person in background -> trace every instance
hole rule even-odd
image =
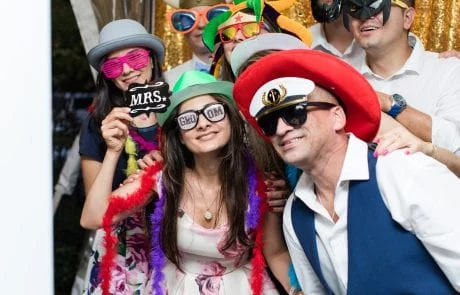
[[[99,72],[96,87],[95,107],[88,119],[83,124],[80,137],[80,146],[81,166],[86,196],[80,222],[83,227],[89,229],[97,229],[89,262],[85,283],[85,294],[101,294],[100,258],[104,253],[103,237],[105,233],[100,229],[101,223],[99,222],[106,210],[105,202],[112,191],[118,187],[129,174],[137,170],[136,159],[157,146],[157,135],[158,127],[155,113],[142,114],[134,118],[129,114],[130,108],[126,107],[124,93],[132,83],[144,83],[161,78],[161,64],[164,58],[164,46],[162,40],[151,34],[138,22],[126,18],[110,22],[100,31],[99,44],[89,51],[88,58],[91,65]],[[144,228],[144,209],[142,208],[114,225],[113,230],[116,234],[119,242],[115,259],[117,266],[111,275],[113,279],[110,289],[111,294],[143,292],[149,275],[146,252],[147,246]]]
[[[325,1],[323,0],[312,0],[311,4],[313,17],[319,22],[308,29],[312,32],[313,38],[312,49],[319,50],[331,54],[340,58],[354,66],[359,66],[365,58],[365,52],[359,44],[355,41],[352,33],[344,27],[342,14],[344,1],[340,0]],[[460,177],[460,159],[452,152],[442,147],[438,147],[429,141],[425,141],[412,134],[402,125],[394,124],[393,131],[382,132],[375,140],[379,143],[376,149],[376,155],[383,155],[400,148],[405,148],[406,153],[412,153],[420,150],[429,156],[433,156],[439,161],[451,169],[456,175]],[[453,50],[439,53],[439,58],[460,57],[460,52]],[[417,38],[413,33],[409,32],[409,43],[414,42]],[[395,140],[395,130],[401,139]]]
[[[261,34],[251,38],[247,39],[242,42],[237,44],[231,55],[231,61],[230,63],[233,74],[237,77],[250,65],[262,57],[274,52],[282,50],[297,49],[309,49],[307,45],[299,39],[290,34],[280,33],[270,33],[268,34]],[[291,187],[294,188],[302,171],[288,165],[285,168],[285,174]],[[263,140],[262,143],[266,144]]]
[[[168,22],[173,31],[179,34],[183,34],[187,43],[192,50],[192,58],[189,60],[165,72],[164,77],[167,83],[172,87],[176,82],[180,75],[186,71],[192,70],[196,70],[205,72],[209,71],[212,59],[212,52],[203,44],[202,37],[204,27],[210,20],[223,12],[227,11],[232,6],[225,4],[225,0],[164,0],[167,4],[175,8],[166,15]]]
[[[352,33],[346,29],[343,23],[343,17],[342,12],[344,0],[311,0],[311,4],[312,14],[317,23],[308,28],[313,36],[313,40],[311,48],[315,50],[319,50],[336,56],[353,65],[362,59],[364,55],[364,51],[359,44],[355,41]]]
[[[283,33],[271,33],[269,34],[261,34],[245,40],[236,44],[230,56],[230,60],[229,60],[232,71],[236,78],[251,64],[260,58],[274,52],[292,49],[310,49],[305,43],[294,35]]]
[[[409,147],[412,136],[402,136],[409,132],[422,141],[431,144],[428,155],[436,155],[437,146],[460,156],[460,61],[456,58],[439,58],[437,53],[425,51],[421,42],[416,36],[409,33],[415,17],[414,1],[392,0],[384,0],[377,5],[358,2],[345,2],[344,13],[344,23],[354,35],[355,39],[364,49],[366,54],[357,68],[366,78],[378,93],[381,109],[383,113],[381,128],[377,140],[385,141],[376,152],[376,156],[385,155],[395,148]]]
[[[354,66],[360,63],[364,57],[365,53],[359,43],[355,41],[352,33],[344,26],[343,15],[344,0],[311,0],[312,14],[317,23],[308,28],[312,34],[313,40],[311,48],[315,50],[319,50],[336,56]],[[440,57],[444,58],[453,57],[460,58],[460,51],[451,50],[440,53]],[[410,33],[411,36],[416,37],[413,33]]]
[[[223,80],[230,81],[235,81],[235,77],[230,66],[230,60],[232,52],[236,45],[247,39],[261,34],[272,33],[283,33],[290,34],[298,38],[308,46],[311,44],[311,34],[299,23],[279,13],[294,4],[292,0],[272,1],[265,2],[261,0],[247,1],[241,1],[235,1],[235,5],[228,11],[215,18],[206,25],[203,34],[203,39],[204,43],[214,54],[213,62],[210,73]]]
[[[246,68],[261,58],[272,53],[283,50],[296,49],[309,49],[306,44],[299,39],[291,35],[283,33],[272,33],[268,34],[261,34],[246,40],[236,45],[231,55],[231,69],[236,78],[243,73]],[[299,178],[303,171],[291,165],[285,165],[285,174],[289,182],[291,188],[295,187]],[[301,288],[292,263],[290,263],[288,274],[291,287],[289,294],[301,294]]]
[[[460,180],[443,165],[422,153],[406,155],[400,149],[384,157],[375,158],[367,143],[375,137],[379,129],[381,112],[378,97],[366,79],[348,64],[333,56],[315,50],[284,50],[262,58],[247,68],[238,78],[234,87],[234,97],[242,114],[275,148],[284,161],[302,169],[303,173],[284,210],[283,229],[291,257],[303,291],[307,294],[331,294],[372,293],[395,294],[409,293],[420,294],[454,294],[460,291],[460,239],[459,218],[456,212],[460,205],[460,199],[456,193],[460,188]]]

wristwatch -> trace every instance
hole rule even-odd
[[[392,104],[390,110],[387,112],[391,117],[396,118],[407,106],[406,99],[405,101],[404,97],[398,94],[394,94],[391,96],[392,100]]]

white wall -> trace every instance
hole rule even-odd
[[[1,134],[0,151],[2,158],[0,162],[0,251],[1,255],[0,276],[1,294],[53,294],[52,225],[51,118],[51,16],[49,0],[1,0],[0,34],[1,38],[0,49],[0,130]]]

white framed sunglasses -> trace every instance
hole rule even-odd
[[[210,122],[215,123],[221,121],[225,118],[226,114],[225,105],[222,103],[209,103],[202,108],[198,110],[188,110],[176,116],[175,119],[178,125],[181,130],[186,131],[193,129],[197,126],[200,114],[201,114]]]

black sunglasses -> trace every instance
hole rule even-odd
[[[286,124],[291,126],[295,128],[299,127],[305,123],[307,119],[307,107],[312,106],[317,107],[323,109],[329,109],[337,105],[331,103],[325,102],[304,102],[302,103],[296,104],[273,112],[264,116],[260,117],[257,121],[259,127],[261,128],[265,135],[269,137],[274,135],[276,132],[278,123],[278,119],[281,118]]]
[[[215,123],[223,120],[226,114],[225,107],[223,103],[211,103],[206,105],[202,109],[198,110],[189,110],[182,113],[178,115],[175,119],[180,129],[187,131],[192,129],[196,127],[198,123],[200,113],[203,114],[206,119],[211,122]]]

